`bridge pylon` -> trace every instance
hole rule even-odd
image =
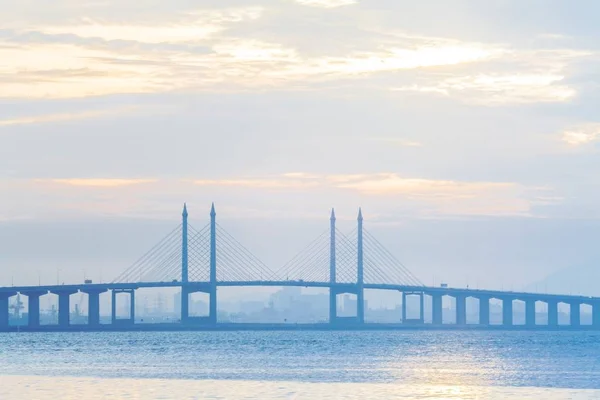
[[[216,324],[217,320],[217,258],[216,235],[216,215],[214,203],[212,203],[210,215],[210,272],[209,281],[210,285],[209,298],[209,322]]]
[[[188,214],[185,202],[184,205],[182,215],[182,243],[181,254],[182,266],[181,279],[182,283],[181,292],[181,321],[185,323],[189,318],[189,288],[187,285],[189,281],[188,272],[189,274],[188,241]]]
[[[363,240],[363,221],[362,212],[360,208],[357,220],[358,224],[356,247],[356,258],[352,259],[352,264],[356,263],[356,281],[347,274],[345,279],[352,279],[344,282],[344,279],[338,282],[336,275],[337,262],[336,253],[337,238],[336,219],[334,210],[332,209],[330,221],[330,239],[329,260],[330,264],[329,281],[329,292],[330,296],[329,305],[329,322],[332,324],[343,323],[344,320],[360,324],[364,324],[364,265]],[[346,293],[356,294],[356,317],[338,317],[337,312],[337,295]],[[344,235],[340,233],[340,237],[342,245],[342,254],[348,256],[348,247],[355,246]]]
[[[336,322],[337,316],[337,294],[334,288],[336,281],[336,221],[335,212],[333,207],[331,211],[330,224],[330,269],[329,284],[330,282],[329,293],[330,296],[329,301],[329,322],[333,324]]]
[[[363,220],[362,211],[359,207],[359,210],[357,220],[358,224],[357,229],[357,316],[358,322],[362,324],[365,320],[364,317],[364,264],[363,241]]]
[[[216,214],[214,202],[211,207],[210,215],[208,248],[209,260],[208,259],[209,269],[208,282],[204,281],[198,281],[198,272],[192,268],[192,282],[188,277],[188,221],[187,223],[188,215],[185,204],[184,206],[182,228],[182,260],[181,319],[183,323],[190,323],[198,318],[191,318],[189,315],[189,298],[190,294],[198,292],[208,293],[209,297],[209,315],[198,319],[204,323],[213,324],[217,324],[217,233]],[[192,259],[198,264],[197,246],[203,244],[201,238],[202,232],[192,230],[195,234],[192,239]]]

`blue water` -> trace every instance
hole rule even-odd
[[[164,332],[96,333],[13,333],[0,335],[0,398],[41,398],[62,386],[79,386],[79,393],[92,392],[105,398],[133,398],[154,385],[157,389],[143,398],[219,398],[234,385],[239,389],[225,398],[299,398],[303,395],[322,398],[351,398],[364,389],[376,399],[400,391],[407,398],[600,398],[600,334],[589,332],[492,332],[440,331],[378,332]],[[109,397],[116,386],[130,386],[132,391]],[[166,397],[161,397],[160,388],[166,392]],[[199,394],[199,390],[214,392]]]

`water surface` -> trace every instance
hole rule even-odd
[[[379,331],[375,332],[183,332],[13,333],[0,335],[0,399],[55,399],[59,392],[61,399],[125,398],[138,399],[193,399],[206,398],[259,399],[282,398],[425,398],[448,399],[495,398],[562,398],[600,399],[600,334],[592,332],[554,332]]]

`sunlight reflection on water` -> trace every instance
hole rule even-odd
[[[159,332],[10,334],[0,335],[0,400],[25,399],[214,399],[355,399],[378,398],[443,399],[565,399],[600,399],[600,334],[591,332],[415,332]]]
[[[3,376],[0,380],[0,399],[7,400],[34,399],[39,400],[79,400],[124,399],[147,400],[170,399],[258,399],[262,400],[279,399],[396,399],[430,399],[447,400],[470,399],[596,399],[600,398],[600,391],[568,389],[487,387],[467,386],[419,385],[356,383],[312,383],[290,382],[236,381],[202,380],[116,379],[62,377]]]

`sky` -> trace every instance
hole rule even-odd
[[[593,0],[567,2],[556,0],[441,1],[369,0],[214,0],[197,1],[111,0],[34,2],[30,0],[1,0],[0,41],[0,284],[94,280],[110,281],[179,223],[183,201],[188,203],[192,225],[200,227],[207,223],[211,201],[215,203],[220,223],[275,271],[328,227],[330,207],[335,207],[340,229],[353,230],[358,207],[362,207],[367,228],[426,284],[541,290],[598,294],[592,274],[599,279],[597,238],[600,234],[600,117],[597,110],[600,98],[600,3]]]

